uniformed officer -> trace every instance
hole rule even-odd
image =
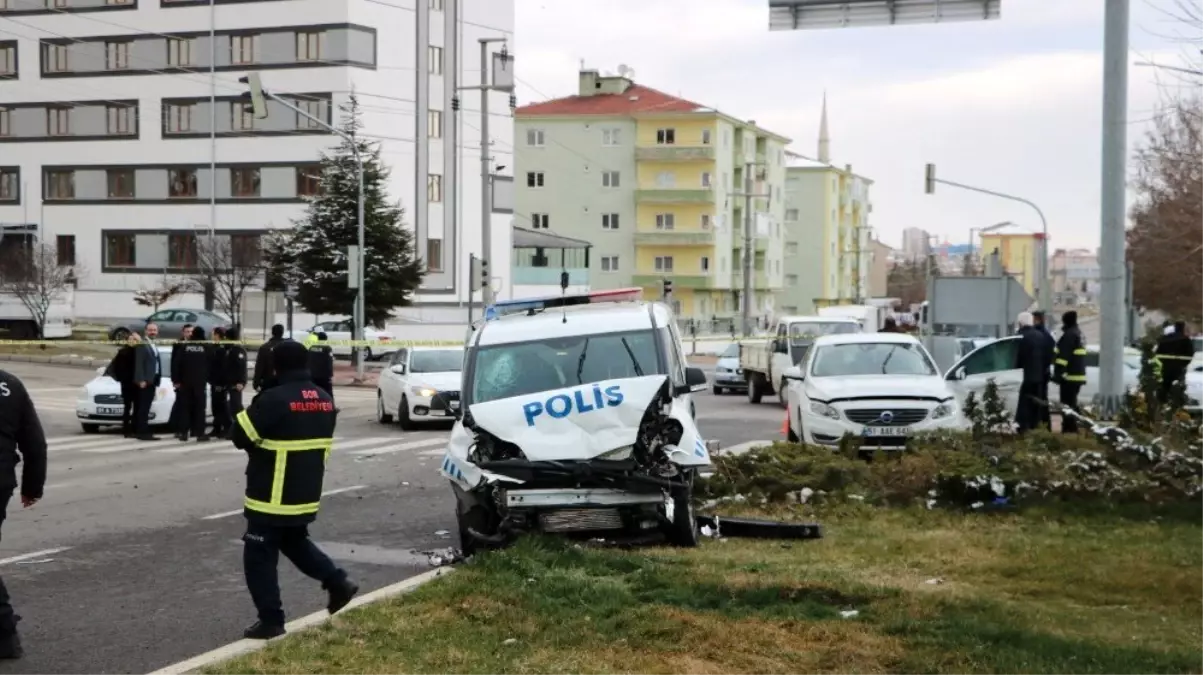
[[[273,359],[278,385],[259,394],[247,409],[238,414],[232,436],[233,445],[248,452],[247,478],[244,506],[247,528],[244,537],[244,574],[259,620],[243,632],[247,639],[269,639],[285,634],[285,620],[277,577],[278,554],[283,553],[302,573],[321,582],[328,595],[327,610],[332,614],[345,607],[360,589],[309,539],[308,524],[315,520],[320,500],[326,460],[332,448],[336,417],[333,403],[327,393],[313,384],[307,368],[308,354],[303,344],[285,339],[274,348]]]
[[[181,362],[179,357],[186,342],[190,340],[193,329],[192,324],[185,324],[181,330],[181,337],[173,343],[171,353],[171,361],[170,376],[174,385],[179,383],[179,370]],[[181,410],[181,398],[177,395],[174,401],[169,415],[168,426],[176,432],[176,437],[182,440],[186,439],[188,424],[182,419]]]
[[[177,370],[180,380],[173,380],[179,405],[180,433],[177,438],[187,441],[189,432],[200,442],[208,441],[209,437],[206,433],[206,386],[209,380],[211,360],[211,350],[208,344],[204,344],[205,333],[202,327],[196,326],[192,332],[190,341],[182,344],[178,357],[173,358],[173,370]]]
[[[285,328],[282,324],[274,324],[271,329],[271,337],[258,348],[253,378],[253,386],[256,391],[261,391],[271,388],[275,383],[274,369],[272,365],[272,349],[282,341]]]
[[[313,382],[327,392],[333,401],[333,389],[332,382],[334,371],[334,360],[331,348],[324,344],[328,338],[326,332],[319,332],[315,334],[311,333],[306,337],[305,344],[309,352],[308,368]]]
[[[31,507],[42,498],[47,471],[47,446],[42,427],[29,394],[21,381],[10,373],[0,370],[0,525],[5,518],[9,500],[17,486],[16,464],[24,462],[20,484],[20,496],[23,507]],[[7,589],[0,578],[0,659],[17,659],[23,655],[17,627],[20,617],[14,614]]]
[[[231,416],[235,415],[244,408],[242,395],[248,380],[247,352],[245,348],[240,342],[240,327],[236,325],[227,329],[226,337],[229,341],[226,346],[224,367],[225,373],[224,378],[228,385],[226,390],[227,400],[227,406]]]
[[[1059,385],[1059,397],[1062,404],[1075,412],[1081,412],[1078,403],[1078,396],[1082,387],[1086,381],[1085,357],[1087,352],[1077,321],[1078,317],[1076,311],[1067,311],[1062,317],[1063,332],[1054,349],[1053,373],[1052,380]],[[1062,433],[1073,434],[1078,432],[1078,420],[1070,414],[1062,414]]]
[[[212,335],[214,344],[210,345],[210,358],[208,380],[210,395],[210,405],[213,417],[213,436],[223,437],[229,432],[232,425],[232,416],[229,410],[227,392],[229,385],[226,380],[226,355],[227,347],[225,343],[226,329],[222,327],[214,327]]]
[[[1195,351],[1193,342],[1186,332],[1185,322],[1177,321],[1167,330],[1159,340],[1156,350],[1156,358],[1160,368],[1160,377],[1159,398],[1163,404],[1169,404],[1173,409],[1178,409],[1185,405],[1185,400],[1170,400],[1175,394],[1175,384],[1184,380],[1189,366],[1194,357]]]

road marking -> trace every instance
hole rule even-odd
[[[62,552],[70,549],[72,547],[61,547],[32,552],[7,558],[0,559],[0,565],[15,563],[31,559],[35,559]]]
[[[357,485],[353,486],[328,490],[321,493],[321,497],[325,497],[337,494],[349,492],[364,489],[366,485]],[[215,520],[230,517],[244,513],[244,509],[240,508],[235,510],[209,515],[201,518],[201,520]]]
[[[429,556],[404,549],[393,549],[371,545],[341,542],[324,542],[314,542],[322,551],[332,558],[341,561],[386,566],[418,566],[425,567],[429,566]]]
[[[442,444],[447,442],[447,438],[433,438],[424,440],[403,443],[389,447],[352,451],[348,454],[359,456],[371,455],[372,456],[395,453],[429,446],[437,444]]]
[[[211,665],[261,650],[272,641],[243,639],[181,662],[170,665],[151,673],[151,675],[181,675],[201,669]],[[357,597],[350,602],[342,612],[409,592],[439,577],[453,572],[455,568],[443,567],[434,569],[399,582]],[[323,609],[291,622],[286,625],[287,634],[295,634],[319,625],[329,620],[329,613]]]
[[[446,454],[446,449],[442,448],[437,449],[427,450],[417,453],[421,456],[430,456],[428,457],[441,456]]]

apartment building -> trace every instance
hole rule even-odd
[[[639,84],[624,70],[620,75],[604,75],[593,69],[579,72],[577,95],[520,107],[514,115],[517,134],[515,216],[518,225],[592,243],[588,260],[590,285],[596,289],[640,286],[649,297],[659,297],[665,280],[672,280],[674,306],[679,316],[704,320],[733,317],[739,313],[743,288],[742,257],[745,247],[752,251],[753,270],[752,315],[771,315],[783,277],[785,147],[789,139],[716,110]],[[745,246],[744,232],[751,222],[751,246]],[[744,191],[749,176],[753,189]]]
[[[978,247],[984,261],[989,258],[997,250],[1002,271],[1016,278],[1021,284],[1027,293],[1033,297],[1038,297],[1041,285],[1045,282],[1044,278],[1047,262],[1042,263],[1041,258],[1045,255],[1046,245],[1043,234],[1008,221],[979,229],[980,246]]]
[[[400,201],[429,272],[415,302],[428,308],[452,307],[467,298],[468,253],[480,254],[479,92],[461,92],[461,113],[451,112],[457,88],[479,84],[479,38],[513,36],[514,0],[0,0],[0,222],[55,245],[62,263],[78,267],[77,317],[131,316],[145,312],[132,302],[132,292],[194,267],[197,236],[230,237],[240,255],[255,256],[263,231],[288,227],[305,213],[305,199],[319,188],[314,172],[321,155],[339,142],[325,127],[273,102],[268,119],[254,119],[238,101],[245,88],[237,79],[248,72],[259,72],[265,87],[317,118],[336,125],[353,91],[362,108],[362,136],[379,143],[390,172],[389,197]],[[494,204],[493,273],[498,286],[509,285],[510,247],[508,208]],[[505,154],[512,141],[508,95],[497,91],[491,97],[495,165],[512,164]],[[196,305],[203,300],[188,296],[175,302]]]
[[[1077,302],[1095,302],[1100,291],[1101,283],[1101,275],[1098,252],[1087,249],[1056,249],[1050,259],[1050,269],[1051,291],[1059,299],[1075,298]]]
[[[910,227],[903,230],[902,247],[902,253],[904,260],[913,262],[925,260],[932,253],[931,242],[932,236],[922,228]]]

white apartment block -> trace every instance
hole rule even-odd
[[[23,229],[56,246],[63,263],[77,265],[76,318],[140,316],[148,312],[132,302],[133,291],[155,285],[164,275],[186,274],[196,233],[237,238],[238,250],[253,252],[262,231],[288,227],[305,213],[304,197],[317,189],[312,170],[322,154],[339,143],[328,131],[279,104],[269,103],[270,117],[259,121],[242,110],[240,76],[258,71],[265,88],[336,126],[342,106],[354,91],[363,111],[363,135],[379,144],[390,171],[388,194],[404,206],[406,223],[415,233],[415,254],[427,261],[429,272],[409,314],[460,316],[468,294],[468,256],[481,254],[480,92],[462,90],[458,115],[451,108],[457,89],[480,84],[480,38],[502,38],[513,55],[514,0],[0,0],[0,220],[11,238]],[[510,263],[510,177],[494,177],[491,275],[498,292],[508,287]],[[490,93],[491,166],[512,166],[513,129],[509,93]],[[203,300],[196,296],[175,299],[174,305],[197,307]],[[264,294],[257,301],[270,314]],[[244,304],[256,308],[254,293]]]

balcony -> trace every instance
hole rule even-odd
[[[753,250],[759,253],[766,252],[770,243],[770,238],[766,236],[753,236]],[[744,241],[742,228],[734,228],[733,235],[732,245],[734,249],[742,249]]]
[[[637,161],[661,162],[709,162],[715,160],[715,151],[713,146],[689,146],[660,145],[656,146],[636,147],[635,154]]]
[[[636,231],[634,241],[636,245],[653,246],[714,246],[716,237],[713,231],[698,231],[656,230],[658,231]]]
[[[632,275],[632,283],[637,286],[644,287],[658,287],[664,279],[673,281],[674,288],[697,289],[707,289],[717,287],[718,280],[714,275],[697,273],[698,274],[676,273],[671,272],[651,273],[642,272]]]
[[[637,202],[646,203],[679,204],[695,204],[714,203],[714,190],[707,189],[647,188],[649,189],[637,189],[635,195]]]
[[[753,270],[752,277],[752,283],[755,290],[766,290],[770,289],[766,272],[762,270]],[[736,269],[731,276],[731,288],[738,290],[743,288],[743,274],[742,269]]]

